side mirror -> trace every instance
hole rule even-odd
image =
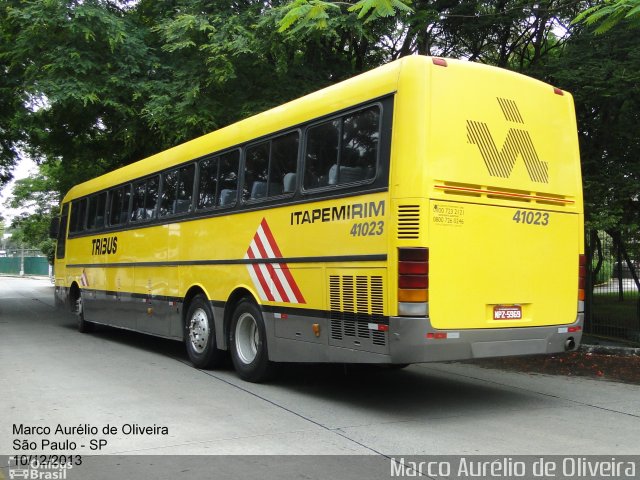
[[[51,222],[49,228],[49,237],[53,239],[57,239],[59,231],[60,218],[56,216],[51,219]]]

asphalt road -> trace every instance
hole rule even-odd
[[[238,380],[231,367],[211,372],[192,368],[180,343],[103,327],[90,334],[78,334],[72,317],[53,309],[53,288],[47,280],[0,277],[0,454],[65,453],[96,455],[372,455],[381,458],[404,455],[640,455],[640,386],[595,380],[506,372],[465,364],[422,364],[398,372],[381,368],[310,365],[285,365],[275,381],[261,386]]]

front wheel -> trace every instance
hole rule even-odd
[[[272,376],[274,368],[273,363],[268,360],[268,355],[266,333],[263,317],[257,306],[250,300],[244,299],[237,305],[232,318],[230,336],[231,357],[236,371],[240,378],[252,382],[263,382]]]
[[[74,310],[76,315],[77,321],[77,328],[79,332],[83,333],[87,333],[91,332],[95,329],[95,325],[91,322],[86,321],[84,317],[84,306],[81,293],[80,292],[75,300]]]
[[[224,353],[216,347],[215,328],[213,314],[209,303],[203,294],[198,294],[190,301],[185,320],[185,343],[188,355],[193,365],[197,368],[214,368],[220,366],[224,358]]]

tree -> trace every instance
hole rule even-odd
[[[622,121],[634,124],[634,53],[626,47],[621,52],[603,50],[610,40],[590,46],[585,33],[569,24],[586,2],[504,0],[356,0],[350,3],[325,0],[250,0],[209,2],[205,0],[140,0],[134,3],[115,0],[4,0],[0,12],[0,184],[6,182],[20,146],[43,166],[48,166],[52,190],[62,194],[77,183],[405,55],[418,54],[459,57],[504,67],[551,81],[576,92],[585,167],[590,222],[612,209],[615,221],[630,221],[623,200],[635,186],[632,158],[635,153],[631,130],[623,131]],[[614,184],[614,193],[597,184],[596,165],[604,165]],[[607,136],[607,121],[616,127],[620,137]],[[591,54],[596,50],[607,56],[597,59]],[[607,82],[614,77],[621,88]],[[625,69],[614,69],[619,60]],[[595,83],[580,83],[584,77]]]
[[[149,131],[147,124],[141,120],[139,94],[153,65],[154,57],[143,41],[144,32],[131,22],[125,12],[109,1],[53,1],[37,0],[32,2],[8,1],[2,8],[1,28],[4,40],[0,56],[8,72],[19,78],[20,86],[15,88],[21,107],[15,110],[11,122],[14,141],[22,141],[27,154],[41,162],[62,161],[63,167],[59,181],[61,191],[65,191],[73,184],[101,173],[105,170],[129,163],[165,146],[157,144],[157,132]]]
[[[25,209],[31,212],[22,214],[14,218],[11,224],[12,236],[12,242],[32,248],[38,248],[52,261],[55,248],[55,241],[49,238],[49,226],[52,218],[55,214],[59,203],[58,186],[56,178],[58,174],[56,170],[61,168],[61,161],[57,164],[45,164],[40,166],[38,174],[16,181],[12,191],[12,196],[8,201],[10,208]]]
[[[640,0],[607,0],[589,8],[580,13],[574,20],[575,23],[583,23],[590,26],[596,26],[594,32],[597,34],[605,33],[615,26],[621,23],[625,23],[631,27],[636,27],[640,26]]]
[[[640,130],[640,52],[638,48],[637,31],[625,28],[616,28],[596,37],[584,29],[572,37],[563,55],[552,61],[547,67],[548,80],[573,92],[575,100],[583,171],[585,204],[589,226],[601,230],[617,230],[625,226],[637,229],[640,223],[640,139],[637,134]]]

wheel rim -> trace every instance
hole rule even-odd
[[[249,313],[243,313],[238,320],[235,333],[235,343],[238,356],[244,364],[249,364],[253,362],[257,355],[259,340],[259,332],[255,318]]]
[[[191,345],[194,351],[198,353],[202,353],[205,351],[209,338],[210,333],[208,317],[206,313],[202,308],[198,308],[193,313],[189,322],[189,336]]]

